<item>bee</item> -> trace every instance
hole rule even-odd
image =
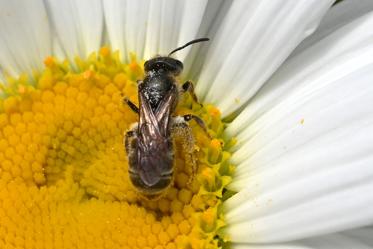
[[[144,63],[145,76],[143,80],[138,80],[138,94],[139,108],[128,99],[124,98],[124,103],[128,105],[134,112],[138,114],[138,122],[133,124],[129,130],[125,133],[124,142],[129,164],[128,172],[130,180],[135,188],[144,196],[150,199],[158,197],[169,187],[173,180],[174,166],[174,161],[173,136],[178,134],[183,136],[190,149],[193,138],[191,131],[187,122],[193,119],[208,135],[206,127],[202,119],[197,116],[190,114],[182,116],[173,116],[180,95],[186,92],[190,93],[193,99],[197,102],[193,84],[189,81],[179,86],[175,77],[179,75],[183,69],[183,63],[175,58],[169,57],[174,53],[192,44],[210,40],[207,38],[199,38],[191,41],[182,46],[175,49],[166,56],[157,56],[149,60]]]

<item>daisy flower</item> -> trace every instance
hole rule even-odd
[[[332,0],[238,0],[232,1],[216,0],[127,0],[44,0],[0,0],[0,248],[194,248],[240,248],[279,249],[373,248],[373,193],[373,156],[373,2],[369,0],[345,0],[334,5]],[[124,134],[139,116],[123,103],[123,96],[138,105],[137,80],[144,78],[143,63],[157,55],[164,55],[189,41],[201,37],[209,37],[211,42],[192,45],[172,55],[184,63],[184,71],[178,81],[193,80],[200,105],[187,93],[182,95],[174,115],[193,114],[203,119],[208,129],[208,135],[193,121],[189,122],[193,139],[187,140],[185,135],[173,136],[175,152],[173,184],[157,199],[150,200],[141,195],[129,182],[127,157],[123,144]]]

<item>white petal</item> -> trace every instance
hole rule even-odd
[[[373,204],[373,183],[371,179],[373,175],[373,91],[373,46],[371,42],[373,30],[369,29],[373,24],[373,14],[362,18],[342,28],[314,46],[290,60],[257,95],[243,113],[240,120],[232,125],[249,126],[236,137],[242,140],[232,158],[237,165],[237,178],[230,187],[240,192],[226,202],[227,212],[226,216],[233,241],[266,243],[287,241],[340,231],[373,223],[373,209],[367,208]]]
[[[373,248],[373,227],[364,227],[366,228],[361,228],[349,231],[343,232],[342,234],[349,237],[357,240],[361,242],[370,246],[370,248]]]
[[[91,52],[96,51],[100,48],[101,44],[103,29],[103,12],[102,5],[100,0],[78,0],[80,1],[70,0],[61,1],[57,0],[47,0],[48,13],[53,23],[56,35],[66,56],[72,61],[77,56],[84,58],[88,56]]]
[[[263,245],[237,244],[233,244],[232,247],[234,249],[372,249],[373,247],[373,236],[372,238],[373,230],[370,228],[362,228],[338,234],[332,234],[324,236],[307,239],[300,241],[290,243],[273,245]]]
[[[295,50],[292,55],[292,56],[304,50],[342,26],[372,11],[373,11],[373,0],[358,0],[360,1],[352,0],[344,0],[340,3],[339,3],[329,10],[326,15],[322,20],[319,27],[317,29],[314,34],[313,34],[303,41]]]
[[[369,194],[373,191],[373,184],[371,180],[373,175],[371,167],[373,161],[373,157],[364,158],[355,163],[345,163],[328,170],[322,170],[316,166],[313,171],[303,165],[299,164],[298,176],[294,176],[289,182],[280,184],[278,180],[269,186],[265,186],[265,181],[270,181],[278,177],[284,178],[283,174],[272,174],[272,177],[264,178],[258,175],[256,182],[259,187],[249,183],[246,189],[242,190],[226,203],[226,219],[229,225],[228,232],[234,242],[266,243],[287,241],[340,231],[373,223],[373,210],[369,208],[373,203],[373,196]],[[299,173],[303,167],[309,175]],[[256,189],[249,189],[249,187],[256,187]],[[260,184],[264,186],[262,191]]]
[[[184,61],[184,69],[187,79],[192,79],[197,81],[199,74],[201,70],[202,66],[205,62],[207,52],[212,40],[215,40],[215,35],[228,11],[233,1],[215,0],[209,0],[199,29],[197,37],[206,37],[210,38],[210,42],[199,44],[195,44],[190,48],[190,52]]]
[[[234,1],[217,34],[211,44],[211,48],[206,57],[206,63],[202,70],[196,90],[199,96],[204,97],[205,102],[210,102],[218,106],[224,115],[228,114],[236,110],[256,93],[263,84],[281,64],[298,44],[315,30],[321,18],[330,6],[333,1],[304,0],[300,1],[292,0],[282,1],[264,0],[255,0],[251,1]]]
[[[5,77],[0,67],[0,84],[5,84]],[[3,97],[3,94],[0,89],[0,97]]]
[[[160,1],[156,0],[148,1],[144,0],[138,1],[119,1],[104,1],[105,18],[112,48],[120,50],[123,58],[128,57],[128,53],[134,52],[138,57],[148,59],[158,54],[166,55],[173,49],[195,38],[201,23],[208,0],[175,1],[171,0],[164,0]],[[178,58],[184,58],[188,51],[188,49],[175,55]]]
[[[45,57],[51,54],[51,40],[49,24],[45,9],[43,2],[38,0],[34,1],[22,0],[9,1],[5,0],[0,0],[0,7],[1,11],[0,20],[0,67],[4,74],[8,74],[14,76],[24,72],[31,74],[34,69],[42,69]]]
[[[312,88],[316,89],[322,86],[328,82],[333,82],[346,75],[365,66],[371,62],[370,57],[365,55],[365,50],[371,49],[371,42],[370,41],[373,37],[373,15],[369,14],[339,29],[303,53],[288,60],[280,69],[264,86],[252,100],[245,109],[230,125],[226,131],[229,136],[240,136],[241,140],[245,141],[258,131],[251,129],[245,129],[250,125],[264,115],[270,110],[273,110],[280,103],[291,98],[298,96],[302,89]]]
[[[57,58],[65,58],[67,57],[63,48],[59,40],[56,36],[53,36],[52,49],[53,47],[53,55]]]
[[[339,234],[332,234],[330,235],[313,238],[302,241],[301,244],[308,246],[309,248],[320,249],[373,249],[372,244],[367,244],[362,240],[350,237],[349,235]]]
[[[272,245],[261,246],[257,245],[239,244],[232,244],[231,248],[234,249],[313,249],[313,248],[301,245],[290,244]]]
[[[373,249],[373,228],[361,228],[360,229],[350,230],[342,233],[326,235],[326,236],[317,237],[303,240],[296,243],[309,246],[310,248],[321,249]]]
[[[111,47],[115,50],[119,50],[122,60],[130,52],[135,52],[138,56],[142,57],[143,45],[146,33],[147,16],[149,5],[148,1],[144,0],[134,1],[115,0],[111,1],[103,1],[105,22]]]

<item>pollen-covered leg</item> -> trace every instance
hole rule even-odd
[[[196,174],[197,170],[197,166],[195,158],[193,154],[194,152],[194,145],[195,143],[191,128],[190,128],[188,124],[183,117],[179,116],[174,118],[173,117],[171,131],[174,138],[179,139],[182,141],[182,147],[183,153],[185,156],[185,164],[191,167],[186,167],[186,169],[190,169],[193,177]],[[192,178],[188,181],[191,182]]]
[[[203,130],[207,136],[211,139],[212,139],[212,138],[208,132],[208,130],[203,120],[199,117],[195,115],[192,114],[188,114],[181,117],[183,118],[185,122],[190,122],[188,121],[194,120]]]
[[[202,107],[202,104],[198,102],[198,99],[194,91],[194,86],[192,82],[190,81],[186,81],[182,86],[182,88],[180,92],[182,94],[186,92],[190,92],[189,93],[195,102],[201,105]]]

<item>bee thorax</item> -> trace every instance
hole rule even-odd
[[[147,100],[154,111],[158,106],[159,104],[163,99],[170,90],[174,84],[174,79],[171,77],[165,74],[164,74],[155,73],[147,75],[145,78],[141,87],[141,90]]]

